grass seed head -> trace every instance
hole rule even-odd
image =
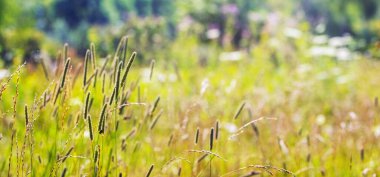
[[[195,140],[195,144],[198,144],[199,136],[199,126],[196,131]]]
[[[86,119],[88,114],[89,103],[90,101],[89,102],[90,98],[90,92],[88,92],[86,98],[85,103],[84,107],[85,105],[84,110],[84,119]]]
[[[72,146],[62,159],[62,163],[65,162],[65,161],[69,156],[73,150],[75,148]]]
[[[245,104],[245,102],[243,102],[238,109],[234,116],[234,120],[235,118],[236,120],[241,113],[244,108]]]
[[[163,112],[162,109],[153,120],[149,128],[150,128],[151,131],[155,126],[161,116]]]
[[[115,95],[116,89],[116,87],[114,87],[112,94],[110,98],[109,105],[112,105]]]
[[[129,72],[135,58],[137,53],[135,52],[133,52],[129,60],[125,71],[124,72],[121,82],[121,85],[124,86]]]
[[[361,161],[364,161],[365,155],[365,153],[364,148],[361,148],[360,151],[360,157]]]
[[[91,117],[89,114],[87,118],[88,120],[88,124],[89,130],[90,138],[91,142],[93,139],[93,135],[92,122]]]
[[[116,90],[115,91],[115,96],[117,102],[119,97],[120,83],[121,72],[122,70],[123,62],[120,62],[118,66],[118,69],[116,78],[116,82],[115,86]]]
[[[219,121],[216,122],[215,133],[215,139],[218,140],[219,134]]]
[[[90,54],[91,58],[92,64],[94,71],[96,68],[96,56],[95,47],[94,43],[91,43],[90,46],[90,52],[91,56]]]
[[[28,112],[28,108],[26,104],[24,108],[25,112],[25,123],[27,127],[29,122]]]
[[[160,96],[158,96],[155,101],[151,109],[149,114],[152,116],[157,107],[160,100]]]
[[[83,79],[83,88],[85,88],[87,83],[87,77],[88,65],[90,52],[91,51],[87,50],[85,56],[84,66]]]
[[[105,126],[105,122],[106,114],[107,104],[104,104],[104,105],[101,112],[99,121],[98,126],[98,130],[99,134],[103,134],[104,132]]]
[[[66,62],[64,71],[61,82],[60,88],[62,89],[64,87],[67,74],[71,59],[69,57]]]
[[[153,170],[154,166],[155,165],[151,165],[151,168],[150,166],[148,173],[147,171],[146,177],[149,177],[151,174]]]
[[[214,150],[213,149],[214,137],[214,128],[211,128],[210,135],[210,151]]]
[[[67,170],[67,168],[64,168],[63,173],[62,171],[61,177],[65,177]]]

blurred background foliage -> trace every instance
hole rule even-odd
[[[90,43],[94,42],[99,51],[99,55],[104,57],[109,53],[113,51],[122,35],[128,35],[134,44],[133,50],[139,51],[144,50],[141,60],[147,60],[157,57],[169,58],[177,57],[161,51],[177,45],[182,45],[181,41],[193,41],[199,62],[205,64],[211,52],[244,50],[251,51],[256,43],[269,36],[278,38],[279,33],[283,32],[296,38],[299,33],[309,33],[316,36],[321,35],[326,35],[330,38],[335,37],[350,37],[354,43],[350,45],[350,50],[365,53],[374,58],[379,58],[380,55],[378,51],[380,32],[380,0],[294,0],[283,2],[272,0],[263,1],[257,0],[105,0],[33,0],[26,1],[18,0],[0,0],[0,57],[3,65],[7,66],[16,60],[35,62],[44,55],[54,58],[56,48],[66,42],[74,49],[73,53],[79,56],[83,56]],[[278,55],[273,50],[273,56]]]

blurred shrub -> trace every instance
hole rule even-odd
[[[363,38],[367,44],[373,42],[379,38],[379,29],[374,28],[369,25],[375,21],[379,24],[380,10],[379,12],[380,5],[380,1],[376,0],[337,0],[333,1],[323,0],[302,0],[302,6],[305,12],[305,14],[310,23],[314,26],[321,24],[325,24],[325,32],[332,36],[341,36],[346,33],[350,34],[357,38]]]
[[[357,48],[366,49],[380,39],[380,14],[379,9],[380,1],[372,0],[338,0],[334,1],[320,0],[307,0],[282,2],[274,0],[263,1],[257,0],[184,0],[178,1],[166,0],[44,0],[14,1],[0,0],[0,57],[7,61],[14,56],[11,51],[18,47],[14,42],[10,40],[5,31],[14,29],[20,33],[30,33],[31,29],[36,28],[44,32],[45,37],[37,37],[32,34],[28,37],[15,36],[15,37],[29,42],[26,53],[30,51],[40,49],[42,41],[48,38],[58,39],[61,43],[68,42],[80,56],[84,54],[91,41],[95,42],[100,50],[100,54],[105,55],[115,48],[120,37],[127,34],[138,46],[137,50],[145,49],[148,53],[142,54],[144,59],[149,59],[168,47],[179,36],[184,37],[177,31],[187,24],[189,28],[180,32],[197,37],[198,44],[205,47],[210,46],[232,51],[244,49],[249,50],[274,30],[279,30],[276,18],[286,18],[290,26],[307,20],[312,26],[312,31],[319,34],[325,32],[331,36],[341,36],[347,33],[356,38]],[[35,33],[43,36],[40,32]]]
[[[90,24],[104,24],[108,22],[108,18],[106,14],[106,13],[101,6],[101,1],[99,0],[57,0],[55,4],[54,3],[54,8],[55,14],[58,19],[62,18],[70,28],[76,28],[84,21]]]
[[[37,64],[40,57],[41,48],[44,47],[46,51],[54,52],[57,45],[50,41],[46,39],[45,35],[41,32],[35,29],[29,28],[28,29],[8,30],[3,31],[2,34],[3,34],[0,38],[0,44],[2,44],[0,48],[0,57],[3,62],[4,66],[9,66],[13,63],[19,64],[23,62],[27,62],[32,65]]]

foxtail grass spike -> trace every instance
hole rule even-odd
[[[198,144],[199,136],[199,128],[197,128],[195,138],[195,144]]]
[[[95,70],[95,74],[94,78],[95,76],[93,84],[93,88],[96,88],[97,79],[98,75],[98,69]]]
[[[216,122],[215,133],[215,139],[218,140],[219,134],[219,121]]]
[[[133,52],[129,60],[125,71],[122,78],[121,82],[121,86],[123,87],[126,81],[127,77],[127,76],[132,65],[137,53],[135,52]]]
[[[91,142],[93,139],[93,135],[92,122],[91,117],[89,114],[87,118],[88,120],[88,124],[89,130],[90,138]]]
[[[105,89],[105,85],[106,75],[107,74],[103,73],[102,80],[102,93],[104,94]]]
[[[255,133],[258,138],[260,134],[259,131],[259,130],[255,123],[252,123],[251,125],[253,129],[253,130]]]
[[[93,96],[90,100],[90,102],[88,108],[88,112],[92,111],[91,110],[94,99]]]
[[[92,64],[94,71],[96,68],[96,58],[95,47],[94,43],[91,43],[90,46],[91,58]]]
[[[100,134],[104,133],[105,119],[106,116],[105,115],[107,107],[107,104],[104,104],[104,105],[101,112],[98,125],[98,130],[99,134]]]
[[[125,37],[122,37],[118,44],[114,57],[114,62],[118,63],[118,62],[120,59],[120,51],[122,47],[123,43],[124,45]]]
[[[100,147],[98,146],[97,145],[95,150],[94,157],[94,163],[97,163],[98,162],[99,150]]]
[[[61,92],[61,91],[60,87],[57,87],[56,91],[57,89],[54,99],[54,103],[53,101],[54,105],[55,105],[55,104],[58,99],[59,95]]]
[[[88,114],[89,103],[90,97],[90,92],[88,92],[86,97],[84,111],[84,119],[86,119]]]
[[[90,52],[91,51],[87,50],[85,56],[84,67],[83,82],[83,88],[86,86],[87,82],[87,75],[88,67],[88,63]]]
[[[28,112],[28,108],[26,104],[25,106],[25,123],[27,127],[28,125],[29,121]]]
[[[67,168],[64,168],[63,173],[62,171],[61,177],[65,177],[67,170]]]
[[[242,176],[243,177],[249,177],[256,176],[261,174],[261,172],[256,171],[252,171]]]
[[[210,151],[214,150],[213,149],[213,145],[214,133],[214,128],[211,128],[210,137]]]
[[[69,156],[73,150],[74,148],[75,147],[71,147],[67,153],[65,155],[62,160],[62,163],[65,162],[65,161]]]
[[[206,158],[209,154],[206,154],[202,155],[198,160],[197,158],[197,163],[199,163]]]
[[[62,89],[64,86],[66,77],[70,63],[71,59],[69,57],[66,62],[64,71],[61,82],[60,88]]]
[[[161,116],[163,112],[162,109],[153,120],[150,126],[150,130],[152,130],[155,126]]]
[[[115,95],[116,90],[116,86],[113,90],[109,103],[109,105],[112,105]]]
[[[177,174],[177,176],[181,176],[181,174],[182,168],[179,168]]]
[[[113,75],[112,75],[113,77],[112,80],[114,84],[116,81],[116,79],[117,75],[116,77],[118,70],[118,66],[119,62],[117,61],[119,61],[118,56],[116,62],[114,62],[113,67],[114,68],[113,71]]]
[[[160,96],[158,96],[155,101],[153,107],[151,108],[150,115],[154,115],[153,114],[157,107],[160,100]]]
[[[238,109],[234,116],[234,120],[235,118],[236,120],[241,113],[244,108],[245,104],[245,102],[243,102]]]
[[[153,170],[154,166],[155,165],[151,165],[150,169],[149,170],[146,175],[146,177],[150,177],[151,174]]]
[[[103,66],[102,66],[99,74],[103,74],[104,71],[107,65],[110,58],[110,56],[107,56],[104,62]]]
[[[123,62],[120,62],[118,66],[117,76],[115,77],[117,77],[116,80],[115,89],[116,87],[115,94],[115,101],[118,101],[119,95],[120,85],[120,81],[121,73]]]
[[[360,151],[360,157],[361,161],[364,161],[365,156],[364,153],[364,148],[361,148]]]
[[[171,134],[170,138],[169,136],[168,146],[170,146],[173,139],[173,134]]]

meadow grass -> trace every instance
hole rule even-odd
[[[101,58],[96,55],[96,47],[91,45],[84,60],[71,59],[67,52],[69,47],[66,43],[62,55],[58,55],[57,68],[42,66],[33,72],[26,71],[23,66],[11,68],[13,74],[2,80],[1,97],[0,176],[256,176],[369,176],[379,173],[380,144],[378,140],[380,133],[378,98],[380,85],[378,74],[380,64],[376,61],[363,58],[347,62],[341,62],[328,58],[316,59],[305,57],[301,60],[280,60],[275,64],[266,55],[264,46],[258,46],[253,52],[254,59],[246,58],[240,61],[218,62],[204,68],[186,63],[172,65],[157,59],[148,64],[132,65],[139,56],[135,51],[128,52],[128,38],[123,37],[115,53],[111,57]]]

